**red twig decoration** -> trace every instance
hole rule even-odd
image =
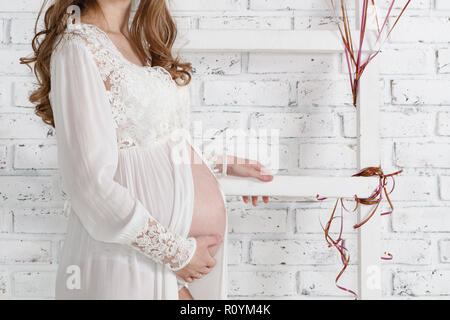
[[[357,294],[352,290],[344,287],[339,284],[340,279],[350,263],[350,255],[345,245],[345,241],[342,237],[343,231],[344,212],[356,212],[360,205],[372,206],[370,214],[357,224],[352,227],[355,229],[360,228],[368,222],[374,215],[377,211],[383,199],[385,198],[389,204],[390,210],[380,214],[381,216],[391,214],[394,208],[389,196],[395,190],[395,182],[394,177],[402,172],[402,170],[389,174],[384,174],[381,168],[375,167],[370,167],[362,170],[353,176],[356,177],[368,177],[379,176],[379,185],[369,197],[365,198],[360,198],[355,195],[355,207],[351,210],[347,209],[345,206],[342,198],[337,199],[331,215],[325,227],[322,226],[326,241],[329,247],[334,247],[339,253],[343,267],[335,280],[335,283],[338,288],[353,295],[357,298]],[[330,229],[333,223],[338,218],[340,222],[340,227],[338,236],[335,240],[330,234]],[[393,256],[389,253],[385,253],[385,256],[381,257],[382,260],[392,260]],[[388,180],[392,180],[392,187],[388,192],[387,188]],[[336,216],[336,213],[339,203],[341,211],[340,216]],[[318,195],[317,196],[317,200],[321,201],[327,199]]]
[[[385,251],[385,256],[381,257],[382,260],[391,260],[393,259],[393,255],[389,253],[386,253]]]
[[[382,35],[386,29],[387,23],[391,15],[396,0],[392,0],[381,25],[377,13],[375,0],[362,0],[361,26],[359,33],[359,42],[357,46],[354,46],[347,8],[345,4],[345,0],[330,0],[332,7],[337,17],[337,11],[335,1],[340,1],[339,13],[343,16],[339,18],[338,27],[344,46],[347,65],[353,98],[353,104],[356,108],[357,104],[358,92],[360,80],[368,64],[380,53],[382,45],[389,37],[402,16],[412,0],[407,1],[394,23],[387,31],[387,35],[382,41]],[[376,49],[366,57],[362,55],[364,44],[366,40],[366,36],[368,16],[368,7],[372,7],[377,25],[376,34],[376,41],[375,45]]]

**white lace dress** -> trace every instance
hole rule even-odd
[[[188,147],[191,142],[189,131],[190,121],[189,88],[177,86],[167,71],[160,67],[138,66],[125,59],[105,33],[93,25],[81,24],[67,29],[53,53],[51,61],[51,88],[50,99],[54,114],[58,147],[58,158],[64,190],[70,198],[70,215],[67,234],[59,261],[56,289],[56,299],[178,299],[178,291],[183,284],[173,273],[188,264],[196,249],[195,238],[188,238],[193,213],[194,189]],[[218,263],[211,273],[189,285],[195,299],[222,299],[226,297],[225,280],[225,241],[215,257]],[[208,158],[199,152],[198,146],[191,145],[210,167],[214,157]]]

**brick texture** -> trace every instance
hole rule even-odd
[[[450,92],[450,0],[414,0],[380,55],[381,77],[379,85],[383,88],[381,126],[383,167],[388,171],[404,169],[402,176],[396,179],[396,189],[392,196],[395,208],[392,216],[383,217],[383,250],[393,253],[394,260],[382,263],[383,295],[402,298],[421,297],[450,297]],[[357,168],[356,112],[353,108],[343,55],[332,53],[283,54],[266,52],[250,53],[229,52],[211,53],[183,53],[183,58],[193,63],[194,73],[191,87],[193,120],[202,121],[207,138],[212,138],[223,129],[279,129],[280,173],[287,174],[349,176]],[[28,96],[34,81],[31,72],[18,62],[18,58],[29,55],[35,17],[42,0],[1,0],[0,8],[0,298],[52,298],[59,249],[65,233],[67,218],[63,213],[54,132],[34,115]],[[228,198],[229,246],[229,294],[231,298],[254,298],[351,297],[334,287],[334,279],[338,271],[338,256],[324,242],[320,222],[324,223],[331,210],[332,203],[278,197],[256,208],[244,204],[236,198]],[[326,0],[172,0],[172,10],[180,28],[232,30],[238,35],[240,30],[300,30],[335,29]],[[347,214],[344,229],[352,255],[351,265],[341,284],[351,288],[356,288],[357,258],[356,232],[351,228],[356,221],[355,215]],[[386,9],[389,0],[377,2]],[[396,11],[406,1],[396,1]]]

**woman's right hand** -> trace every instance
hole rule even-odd
[[[182,269],[175,272],[175,274],[190,284],[194,279],[199,279],[210,272],[215,265],[217,261],[211,256],[209,248],[220,244],[223,240],[223,238],[219,236],[201,236],[195,238],[197,243],[196,251],[193,257],[188,265]]]

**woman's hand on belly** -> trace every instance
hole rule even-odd
[[[210,249],[220,244],[223,240],[223,238],[218,236],[201,236],[195,238],[197,243],[196,251],[193,257],[188,265],[182,269],[175,272],[176,275],[180,277],[185,281],[189,283],[196,279],[199,279],[210,272],[215,265],[216,261],[211,254]]]
[[[273,180],[273,177],[267,169],[257,161],[230,156],[228,156],[227,161],[227,175],[245,178],[255,178],[261,181],[265,182],[269,182]],[[252,196],[252,204],[257,207],[258,200],[258,196]],[[268,196],[264,196],[262,197],[264,204],[269,202]],[[249,200],[249,196],[243,196],[243,200],[246,204]]]

